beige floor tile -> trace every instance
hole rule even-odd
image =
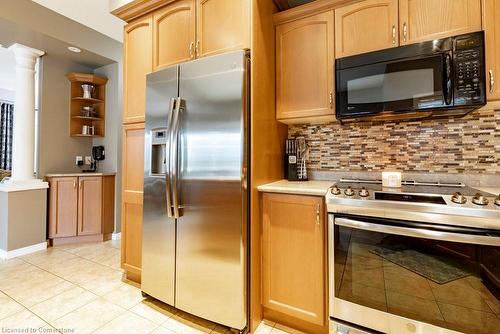
[[[489,334],[498,333],[500,328],[500,320],[493,313],[483,312],[459,306],[443,303],[438,303],[440,309],[447,323],[451,328],[461,332],[464,332],[478,334]]]
[[[161,327],[157,327],[152,333],[153,334],[176,334],[176,333],[170,330],[160,326]]]
[[[214,329],[216,325],[208,321],[192,316],[183,313],[180,315],[175,315],[167,320],[162,326],[179,334],[191,334],[210,333]]]
[[[25,309],[4,319],[0,320],[0,327],[2,333],[36,333],[40,327],[44,327],[49,326],[48,324],[34,314],[29,311]]]
[[[117,288],[123,284],[122,280],[121,282],[122,273],[117,271],[112,272],[114,273],[101,274],[93,279],[84,282],[78,285],[100,296],[102,296]]]
[[[138,304],[131,308],[130,311],[139,315],[147,319],[152,321],[157,324],[160,325],[164,323],[177,312],[173,307],[167,305],[149,298],[145,299]]]
[[[123,334],[145,334],[153,332],[158,326],[158,325],[133,313],[127,311],[127,312],[121,315],[105,325],[93,333],[98,334],[114,334],[118,333]]]
[[[422,321],[428,322],[435,325],[441,326],[445,325],[444,319],[437,304],[434,300],[425,299],[412,296],[391,291],[387,291],[386,295],[389,312],[405,317]]]
[[[125,283],[121,283],[118,287],[103,295],[103,298],[113,303],[126,309],[128,309],[141,302],[144,298],[142,297],[141,290],[134,286]]]
[[[57,320],[50,322],[51,325],[60,330],[71,330],[76,334],[81,334],[90,333],[96,330],[112,320],[125,313],[125,310],[101,298],[100,298],[90,303],[83,306]]]
[[[24,307],[6,295],[0,292],[0,319],[3,319],[24,309]]]
[[[298,330],[293,329],[281,324],[277,323],[273,329],[274,330],[270,333],[277,333],[273,331],[275,330],[279,330],[281,332],[279,333],[296,334],[307,334]]]
[[[461,306],[474,310],[491,312],[491,309],[482,296],[481,293],[472,287],[466,278],[462,278],[451,282],[440,285],[433,282],[429,281],[431,288],[436,300],[439,302]]]
[[[48,322],[51,322],[61,317],[98,298],[97,296],[87,291],[80,287],[75,286],[67,290],[62,293],[43,302],[35,305],[30,308],[31,311],[36,314],[44,320]]]
[[[263,322],[262,321],[255,331],[254,334],[270,334],[273,329],[274,326],[272,326]]]
[[[19,282],[18,286],[3,291],[9,296],[24,306],[29,307],[51,298],[75,286],[75,285],[54,275],[51,275],[42,280],[36,280],[24,282]]]
[[[216,327],[212,330],[211,334],[234,334],[229,328],[221,325],[216,325]]]

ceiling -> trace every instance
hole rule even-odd
[[[78,53],[71,52],[66,48],[71,45],[71,44],[43,34],[7,20],[0,18],[0,44],[4,47],[8,47],[16,42],[36,49],[43,50],[46,54],[60,58],[64,58],[91,68],[96,68],[116,62],[113,60],[102,56],[81,48],[82,52]]]
[[[315,0],[273,0],[276,5],[280,11],[283,11],[300,5],[308,3],[313,1]]]

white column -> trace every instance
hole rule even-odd
[[[11,179],[12,183],[19,182],[26,182],[34,181],[34,147],[35,143],[34,139],[35,131],[35,66],[37,58],[43,55],[43,51],[35,49],[19,44],[14,44],[8,48],[14,52],[16,61],[16,83],[14,111],[13,130],[12,165],[12,175]]]

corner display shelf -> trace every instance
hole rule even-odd
[[[81,73],[68,73],[66,76],[70,82],[70,136],[73,137],[81,137],[88,138],[105,136],[105,90],[108,79],[91,74]],[[92,98],[84,98],[82,86],[84,84],[89,84],[94,86],[95,88]],[[82,108],[85,106],[94,106],[94,116],[85,116],[82,112]],[[85,125],[90,126],[94,126],[94,135],[86,134],[82,134],[82,129]]]

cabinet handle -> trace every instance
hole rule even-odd
[[[396,45],[396,27],[394,24],[392,27],[392,44],[395,45]]]
[[[320,225],[320,206],[318,203],[316,213],[316,224],[319,225]]]
[[[333,92],[330,92],[329,94],[329,98],[330,108],[333,109]]]
[[[403,42],[406,42],[407,41],[407,37],[408,31],[407,24],[405,21],[403,24]]]
[[[195,49],[196,57],[198,58],[200,55],[200,42],[201,41],[197,40]]]
[[[74,180],[73,183],[73,187],[76,188],[76,180]]]
[[[191,60],[194,56],[193,54],[194,42],[191,42],[189,48],[189,56]]]
[[[494,74],[493,70],[490,69],[489,71],[490,83],[490,93],[493,93],[494,91],[495,80],[494,79]]]

